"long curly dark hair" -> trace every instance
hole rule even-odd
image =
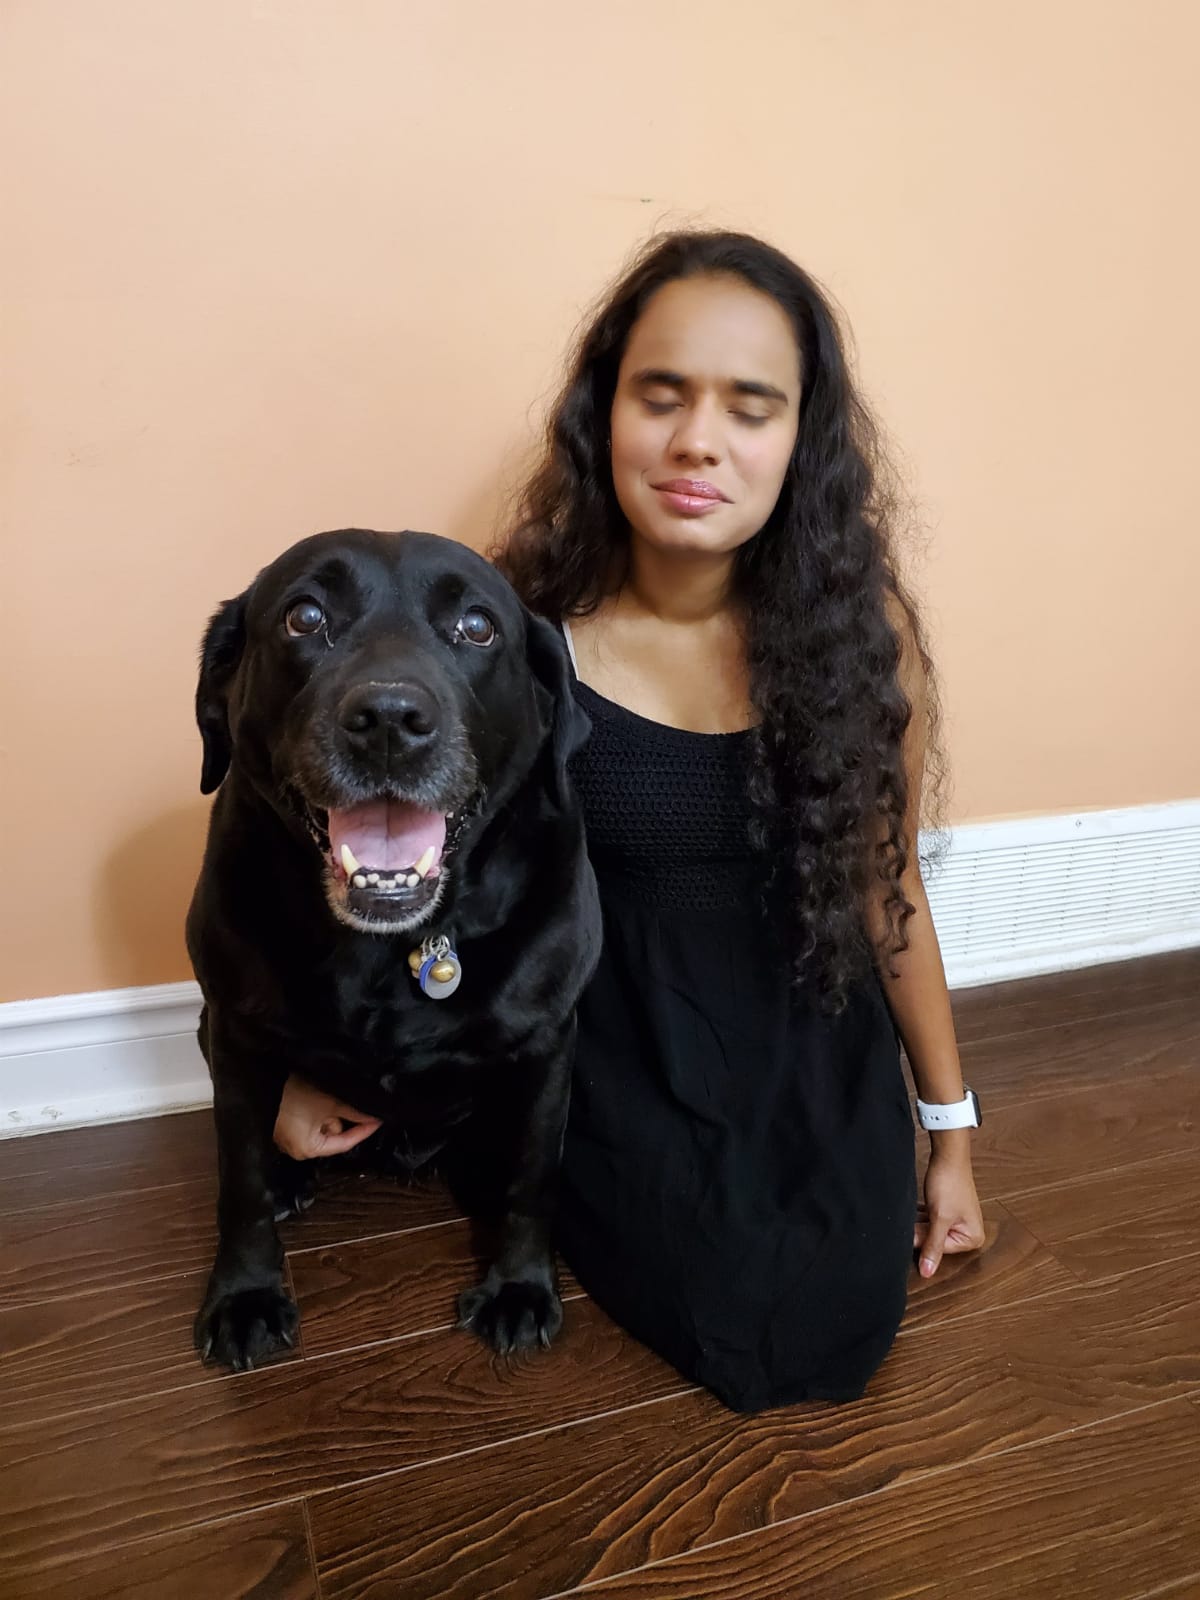
[[[616,498],[607,453],[609,422],[620,362],[632,329],[656,291],[675,279],[729,275],[772,297],[788,315],[796,334],[802,380],[797,439],[778,501],[764,527],[735,553],[733,592],[742,614],[751,698],[761,718],[754,742],[750,779],[755,845],[767,854],[775,884],[784,886],[791,919],[791,951],[798,979],[813,979],[831,1009],[840,1010],[851,982],[866,970],[872,956],[884,963],[909,946],[905,927],[913,911],[901,882],[918,842],[904,836],[908,790],[902,747],[912,711],[898,677],[903,626],[926,671],[928,820],[935,822],[943,788],[936,686],[919,614],[897,573],[892,549],[899,502],[874,422],[853,386],[835,316],[816,282],[779,250],[746,233],[682,231],[650,239],[590,320],[548,423],[544,455],[520,495],[514,527],[492,556],[531,608],[555,620],[588,614],[622,585],[629,530]],[[873,952],[865,908],[881,889],[886,935]]]

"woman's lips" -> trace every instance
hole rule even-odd
[[[728,502],[726,497],[712,485],[704,481],[679,479],[652,485],[655,491],[670,509],[683,516],[701,516],[709,513]]]

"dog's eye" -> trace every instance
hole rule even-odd
[[[481,610],[473,609],[468,611],[459,619],[455,629],[455,637],[482,647],[487,647],[493,642],[496,636],[495,626],[491,618]]]
[[[325,613],[319,605],[309,599],[293,605],[286,614],[285,623],[287,634],[292,637],[309,636],[319,632],[326,622]]]

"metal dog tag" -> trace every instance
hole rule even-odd
[[[413,963],[413,974],[424,994],[431,999],[445,999],[454,994],[460,985],[462,972],[457,955],[451,947],[449,939],[443,936],[424,941],[419,952],[420,964]]]

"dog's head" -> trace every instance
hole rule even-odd
[[[196,707],[204,748],[201,792],[215,791],[232,765],[294,832],[305,831],[322,854],[325,897],[337,918],[362,931],[401,934],[428,923],[446,898],[457,848],[472,820],[506,803],[542,761],[555,802],[566,804],[566,762],[588,733],[587,719],[572,701],[565,648],[553,627],[528,612],[504,578],[483,558],[453,541],[421,533],[388,534],[355,529],[319,534],[299,542],[260,573],[246,593],[218,608],[205,635]]]

